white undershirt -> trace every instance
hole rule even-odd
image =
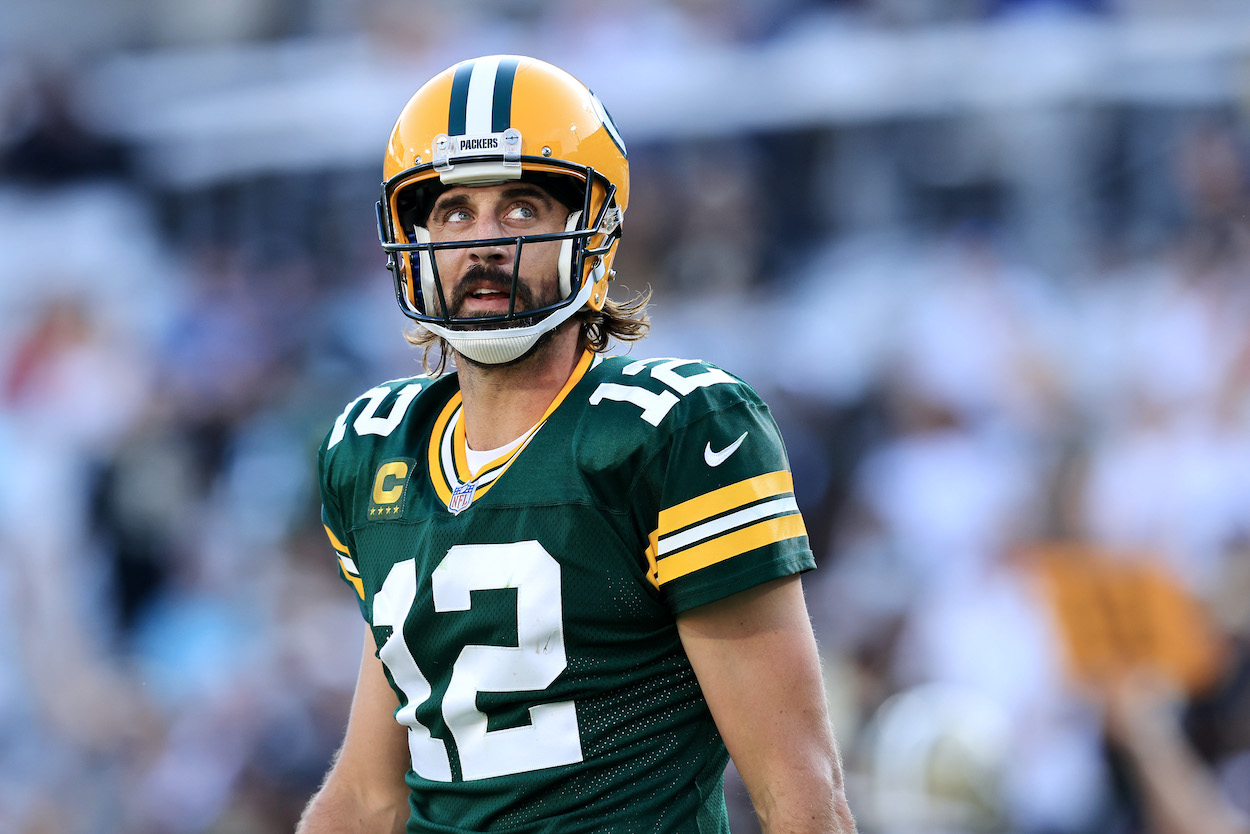
[[[465,445],[466,461],[470,472],[475,475],[484,467],[490,463],[510,453],[529,437],[532,432],[531,428],[509,443],[495,449],[483,451],[477,451]]]

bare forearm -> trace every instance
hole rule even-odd
[[[786,577],[683,614],[678,621],[679,632],[714,719],[754,805],[764,834],[854,834],[856,828],[845,797],[841,763],[828,714],[819,657],[798,577]]]
[[[751,794],[760,823],[762,834],[855,834],[856,826],[844,793],[838,769],[830,771],[826,779],[823,775],[789,780],[775,788],[761,787]]]
[[[410,764],[406,730],[394,720],[393,715],[397,704],[378,655],[372,629],[366,627],[359,675],[343,745],[336,754],[324,783],[305,809],[295,834],[403,834],[407,824],[409,791],[404,776]]]
[[[758,816],[762,834],[855,834],[856,829],[854,820],[844,799],[838,801],[831,801],[818,805],[807,803],[797,807],[775,808]]]
[[[754,803],[763,834],[856,834],[856,825],[847,801],[840,753],[821,698],[808,708],[798,710],[773,708],[773,717],[792,715],[802,716],[801,720],[771,726],[765,736],[774,739],[789,739],[784,745],[756,745],[743,749],[740,738],[736,739],[738,751],[735,764]],[[776,694],[773,701],[774,705],[781,704],[781,694]],[[769,711],[761,709],[758,714],[764,719]]]
[[[404,834],[408,815],[406,804],[397,803],[371,808],[348,793],[334,790],[332,786],[328,785],[315,795],[305,810],[297,827],[295,834]]]
[[[1141,727],[1138,733],[1121,744],[1142,787],[1149,812],[1159,829],[1176,834],[1246,834],[1247,830],[1233,814],[1212,777],[1175,730],[1167,727]]]

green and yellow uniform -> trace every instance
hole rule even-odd
[[[411,378],[384,383],[352,402],[335,423],[319,454],[324,524],[375,639],[399,704],[395,719],[408,728],[411,755],[409,832],[727,832],[722,783],[727,755],[678,637],[674,615],[771,580],[814,567],[780,435],[764,403],[748,385],[708,363],[586,355],[548,413],[517,447],[475,473],[468,471],[458,378]]]

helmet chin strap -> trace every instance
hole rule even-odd
[[[455,351],[474,361],[484,364],[503,364],[519,358],[532,348],[542,334],[561,325],[587,304],[595,284],[602,276],[604,265],[599,261],[576,295],[563,306],[540,321],[527,326],[484,330],[454,330],[443,325],[422,321],[421,326],[446,340]],[[568,298],[572,290],[573,242],[572,238],[562,241],[557,267],[561,298]],[[430,251],[423,249],[418,252],[423,297],[428,305],[437,297]],[[429,229],[418,226],[414,228],[414,237],[417,243],[430,243]],[[576,229],[582,213],[577,210],[569,216],[565,230],[572,231]]]

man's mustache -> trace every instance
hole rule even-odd
[[[451,317],[458,318],[471,288],[476,290],[486,287],[506,295],[512,292],[512,273],[495,266],[476,264],[469,269],[455,286],[448,300]],[[535,309],[533,295],[524,282],[517,280],[515,299],[515,312],[531,309]]]

